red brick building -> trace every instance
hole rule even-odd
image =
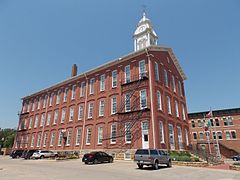
[[[56,151],[78,151],[82,152],[99,149],[128,159],[134,150],[138,148],[160,148],[172,150],[177,150],[186,149],[189,143],[188,136],[189,132],[187,116],[187,111],[184,87],[184,81],[186,77],[180,65],[171,48],[161,47],[157,46],[157,36],[153,29],[151,22],[144,14],[138,25],[134,35],[134,47],[135,51],[129,54],[112,61],[94,69],[78,75],[76,66],[73,66],[72,77],[64,81],[30,95],[22,98],[22,110],[20,115],[17,136],[14,147],[18,149],[48,149]]]
[[[224,157],[230,157],[236,154],[240,153],[240,108],[236,108],[232,109],[226,109],[213,111],[213,118],[205,118],[205,115],[209,112],[200,112],[192,113],[188,114],[189,120],[189,124],[192,147],[200,152],[204,152],[209,155],[211,149],[211,154],[216,154],[219,146],[220,154]],[[206,124],[209,121],[210,128],[205,128]],[[207,138],[210,134],[209,139]]]

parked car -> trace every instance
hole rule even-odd
[[[232,157],[233,160],[235,161],[239,161],[240,159],[240,154],[237,155]]]
[[[37,159],[42,159],[52,157],[56,157],[59,155],[55,152],[46,150],[37,150],[33,153],[32,158]]]
[[[107,154],[107,153],[99,151],[95,151],[97,152],[92,152],[88,153],[83,156],[82,161],[83,162],[86,164],[92,163],[93,164],[101,163],[106,162],[111,163],[113,162],[113,158],[112,156]]]
[[[23,158],[26,159],[31,159],[32,156],[35,151],[38,151],[35,149],[30,149],[32,150],[28,150],[27,153],[26,152]]]
[[[18,158],[22,156],[23,152],[23,150],[13,150],[10,155],[13,159],[16,158]]]
[[[168,168],[172,166],[171,159],[167,152],[163,151],[165,150],[151,149],[138,149],[135,154],[134,159],[134,160],[137,164],[139,169],[142,169],[144,165],[148,166],[152,166],[154,169],[158,169],[158,165],[161,164],[166,164]]]
[[[29,150],[24,150],[21,156],[21,158],[24,158],[26,155],[28,151]]]

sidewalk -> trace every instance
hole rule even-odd
[[[219,164],[221,165],[210,166],[207,168],[213,169],[217,169],[226,170],[230,170],[230,165],[228,164]]]

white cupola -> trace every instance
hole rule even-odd
[[[153,27],[149,19],[147,17],[146,19],[146,14],[144,11],[142,19],[139,22],[133,36],[134,40],[134,51],[137,51],[145,48],[151,45],[157,45],[157,39],[158,39],[157,35],[153,29]]]

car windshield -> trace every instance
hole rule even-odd
[[[148,150],[146,149],[141,149],[137,150],[135,154],[149,154]]]

